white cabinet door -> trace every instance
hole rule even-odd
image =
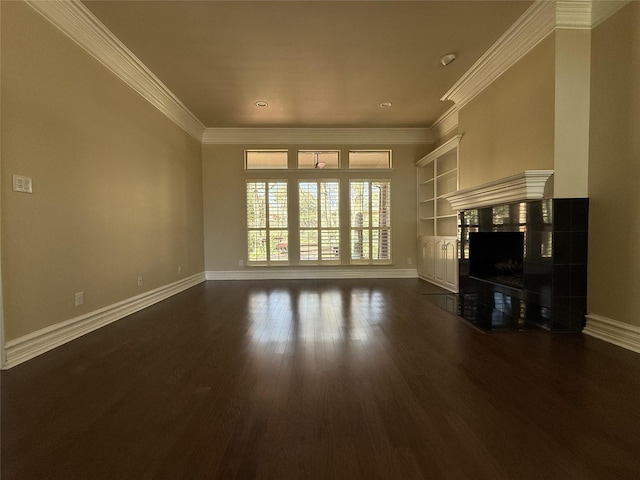
[[[434,246],[434,237],[421,237],[419,240],[419,275],[424,278],[435,280],[435,259],[436,261]]]
[[[456,291],[458,290],[458,266],[457,243],[457,237],[448,237],[442,240],[442,251],[441,249],[444,275],[443,273],[443,283],[446,288]]]
[[[442,237],[436,237],[435,242],[435,280],[441,284],[444,284],[446,271],[446,265],[444,259],[444,247],[445,249],[444,240]]]
[[[419,256],[418,272],[419,276],[452,291],[457,292],[458,288],[458,268],[457,237],[430,236],[420,237],[418,242]]]
[[[435,272],[435,282],[449,290],[457,292],[458,288],[458,272],[457,237],[435,237],[434,242]]]

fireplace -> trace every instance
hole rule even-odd
[[[553,170],[527,170],[522,173],[444,195],[459,214],[458,232],[459,282],[458,294],[446,299],[445,306],[481,328],[487,330],[542,328],[554,331],[579,332],[584,326],[586,311],[588,223],[589,198],[553,198],[553,184],[546,181],[553,175]]]
[[[586,312],[588,220],[588,199],[547,199],[461,210],[459,214],[459,315],[472,318],[477,325],[490,330],[539,327],[555,331],[579,331],[583,328]]]
[[[524,249],[524,233],[520,232],[469,232],[469,276],[477,279],[521,289],[524,287],[523,271]]]

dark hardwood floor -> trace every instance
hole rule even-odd
[[[640,355],[579,334],[554,334],[542,331],[484,333],[432,303],[425,294],[440,291],[423,281],[383,280],[207,282],[23,364],[2,373],[2,479],[332,479],[492,479],[526,480],[531,479],[640,479]]]

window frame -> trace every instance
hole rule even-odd
[[[301,149],[297,151],[296,158],[296,170],[302,170],[307,171],[316,169],[318,170],[322,169],[333,170],[340,169],[341,165],[341,151],[333,149]],[[337,154],[337,163],[335,167],[331,166],[313,167],[300,167],[300,153],[307,154],[333,154],[333,153]]]
[[[341,181],[336,178],[318,178],[314,179],[298,179],[298,237],[299,241],[298,246],[298,260],[301,265],[340,265],[342,258],[341,198]],[[337,225],[333,226],[322,226],[322,203],[320,200],[321,183],[329,183],[337,185]],[[315,184],[318,192],[318,197],[316,203],[317,225],[312,227],[302,227],[302,193],[301,188],[302,184]],[[302,232],[313,232],[317,232],[318,243],[317,245],[318,253],[316,259],[302,259],[302,248],[303,247],[302,236]],[[323,232],[330,232],[337,231],[338,244],[337,258],[333,258],[323,259]]]
[[[350,264],[355,265],[389,265],[393,264],[393,254],[391,212],[392,205],[391,200],[391,179],[387,178],[348,178],[349,186],[349,254]],[[371,220],[368,221],[366,226],[353,225],[354,211],[352,188],[354,183],[368,183],[368,203],[367,207],[369,219],[374,218],[372,205],[373,199],[372,191],[374,183],[385,183],[387,186],[387,203],[388,226],[374,225]],[[374,258],[374,250],[373,233],[375,230],[386,231],[388,236],[388,244],[386,248],[388,249],[388,258],[380,259],[378,254],[378,258]],[[358,231],[367,232],[368,242],[368,257],[364,258],[354,258],[354,232]]]
[[[280,171],[289,169],[289,153],[288,149],[246,149],[244,152],[244,169],[249,171],[262,170],[275,170]],[[285,156],[285,166],[268,167],[270,166],[251,167],[249,164],[249,157],[251,153],[283,153]]]
[[[349,150],[347,158],[347,168],[350,170],[390,170],[393,168],[392,153],[392,149],[357,149],[355,150]],[[380,153],[384,152],[388,154],[388,166],[384,167],[372,167],[370,166],[366,167],[352,166],[351,161],[351,155],[359,153]]]
[[[245,181],[245,211],[246,233],[245,237],[246,241],[245,250],[247,266],[288,266],[292,263],[289,251],[290,233],[290,223],[289,214],[290,198],[289,180],[280,178],[266,179],[252,179],[247,178]],[[286,191],[286,203],[285,207],[286,217],[286,226],[272,225],[269,194],[270,185],[274,184],[284,184]],[[264,203],[264,216],[265,222],[264,226],[258,226],[250,225],[249,218],[249,184],[260,184],[264,184],[264,190],[265,194]],[[265,231],[265,240],[269,248],[266,249],[265,256],[266,260],[251,260],[250,247],[252,232],[260,232]],[[272,254],[271,241],[272,237],[271,232],[285,231],[287,239],[285,248],[287,253],[286,259],[273,259]]]

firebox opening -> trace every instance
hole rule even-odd
[[[524,233],[520,232],[470,232],[469,237],[469,273],[471,277],[520,289],[523,288]]]

